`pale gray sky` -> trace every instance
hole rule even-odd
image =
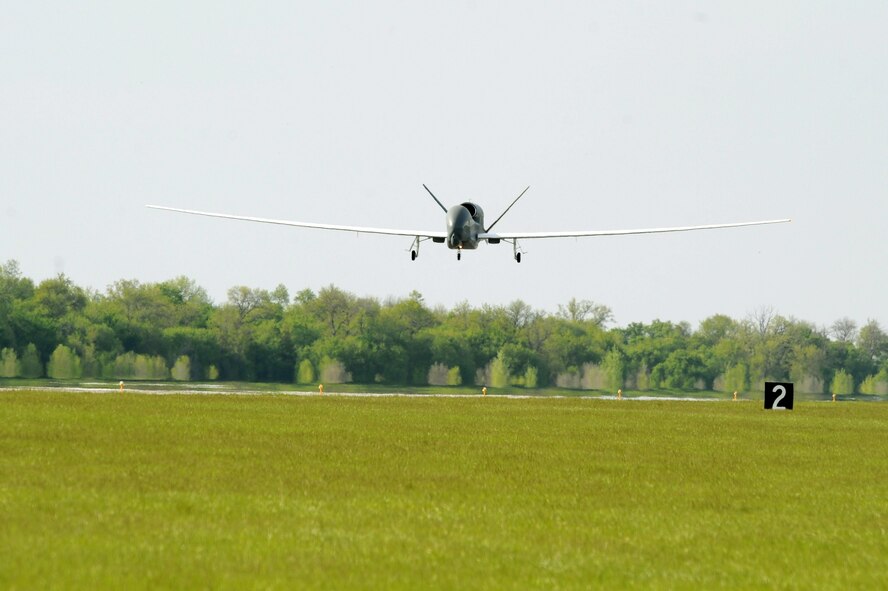
[[[0,260],[17,259],[26,275],[38,281],[63,271],[79,284],[101,290],[122,277],[151,282],[187,274],[222,302],[231,285],[318,289],[331,283],[362,296],[404,296],[416,288],[430,304],[506,303],[519,298],[550,313],[573,296],[611,306],[618,324],[659,319],[696,322],[718,312],[739,318],[761,306],[824,326],[845,315],[861,323],[872,317],[888,328],[888,61],[888,3],[882,2],[496,2],[10,2],[0,17]],[[426,182],[447,205],[469,199],[482,206],[491,222],[528,183],[532,188],[497,227],[500,231],[626,228],[793,217],[792,225],[673,235],[526,241],[524,262],[514,263],[509,245],[483,245],[460,260],[442,245],[424,244],[418,261],[409,261],[410,239],[255,225],[147,210],[148,203],[266,217],[355,225],[444,229],[443,213],[420,186]]]

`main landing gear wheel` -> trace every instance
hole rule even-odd
[[[516,262],[521,263],[522,253],[518,244],[517,240],[512,240],[513,250],[513,256]]]
[[[461,261],[461,252],[458,252],[457,257],[458,262],[460,259]]]
[[[411,260],[415,260],[417,258],[418,254],[416,250],[412,250],[411,253]]]

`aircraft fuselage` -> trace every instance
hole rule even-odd
[[[447,211],[447,246],[451,249],[476,249],[479,243],[478,234],[484,232],[484,216],[483,211],[478,205],[468,202],[450,207]]]

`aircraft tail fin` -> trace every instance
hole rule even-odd
[[[489,232],[504,216],[511,208],[527,191],[531,187],[527,186],[506,209],[492,224],[485,229],[485,232]]]
[[[447,209],[437,198],[425,184],[422,185],[425,189],[442,209],[446,213],[447,213]]]

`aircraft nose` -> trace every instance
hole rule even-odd
[[[468,226],[472,219],[469,211],[464,207],[460,205],[451,208],[448,212],[447,218],[450,248],[456,248],[469,239],[469,230]]]

